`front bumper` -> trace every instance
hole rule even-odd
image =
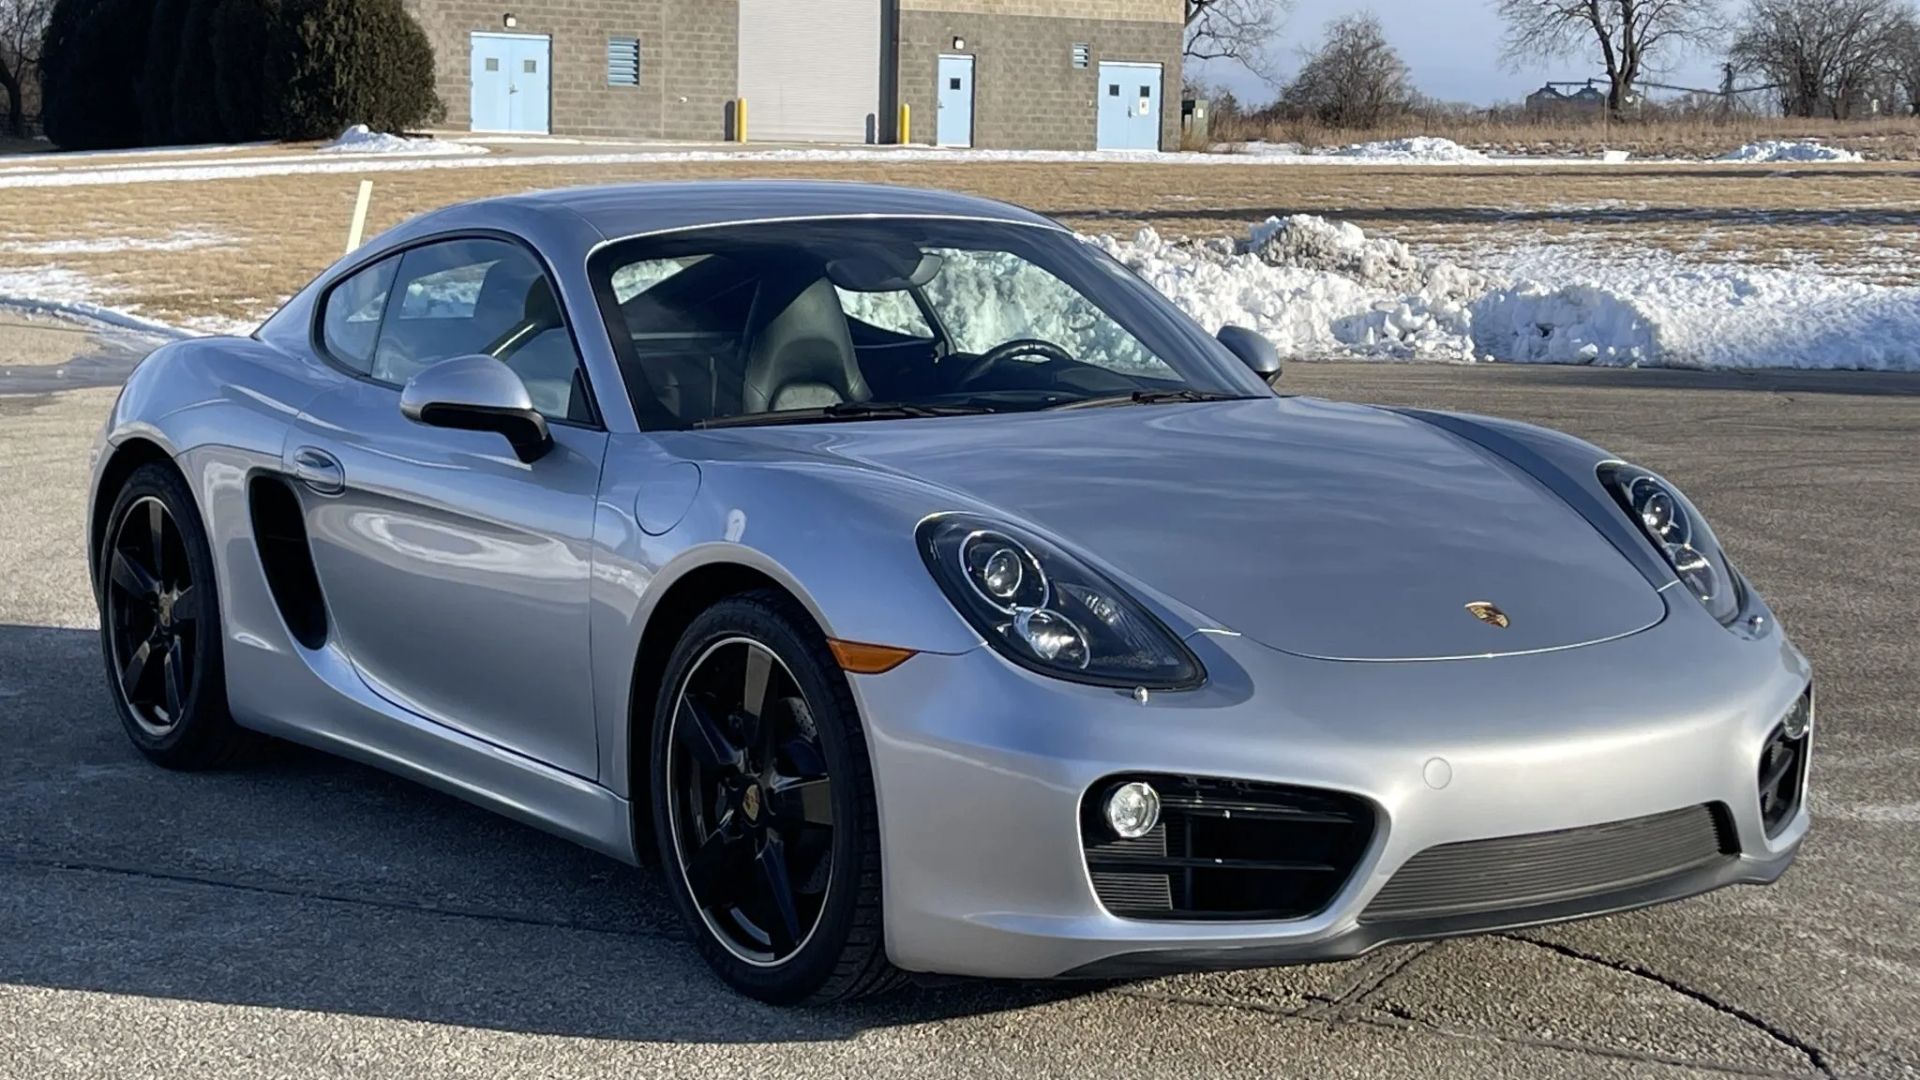
[[[923,655],[885,675],[852,679],[868,729],[880,811],[888,951],[893,963],[910,970],[998,977],[1117,976],[1177,970],[1250,967],[1354,957],[1387,942],[1473,933],[1591,916],[1676,899],[1730,884],[1771,882],[1784,872],[1809,825],[1805,805],[1771,838],[1762,823],[1755,769],[1768,735],[1809,683],[1809,667],[1767,614],[1767,631],[1753,638],[1726,631],[1695,606],[1676,605],[1663,624],[1625,639],[1563,652],[1466,661],[1363,663],[1305,660],[1229,635],[1198,634],[1191,641],[1211,676],[1199,691],[1155,694],[1142,706],[1130,694],[1051,680],[1016,668],[984,647],[959,656]],[[1138,919],[1112,915],[1096,896],[1081,848],[1080,803],[1091,784],[1130,771],[1214,777],[1327,789],[1360,797],[1377,809],[1377,826],[1357,867],[1328,907],[1308,917],[1273,921]],[[1668,877],[1568,900],[1430,919],[1365,924],[1361,912],[1409,858],[1438,845],[1598,825],[1705,804],[1725,806],[1737,853]]]

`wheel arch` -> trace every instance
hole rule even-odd
[[[627,755],[628,801],[632,809],[636,856],[646,864],[655,860],[649,779],[656,693],[674,649],[689,626],[703,612],[727,598],[757,591],[775,591],[793,600],[805,612],[823,638],[830,636],[813,606],[793,588],[769,572],[743,562],[721,560],[695,566],[671,581],[650,609],[643,628],[630,676],[627,725]]]
[[[153,463],[163,464],[184,476],[170,453],[157,442],[142,436],[132,436],[116,445],[100,468],[89,517],[87,551],[91,581],[98,597],[98,562],[109,521],[120,491],[132,474],[142,466]]]

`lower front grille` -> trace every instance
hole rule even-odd
[[[1690,871],[1737,854],[1740,848],[1727,808],[1716,803],[1595,826],[1442,845],[1424,850],[1406,862],[1361,914],[1362,924],[1442,918],[1494,910],[1535,907],[1614,892]]]
[[[1372,838],[1375,816],[1371,805],[1358,797],[1292,786],[1162,775],[1127,775],[1108,778],[1092,786],[1083,799],[1081,821],[1083,849],[1093,884],[1101,903],[1116,916],[1154,919],[1293,919],[1323,911],[1350,877]],[[1105,822],[1103,807],[1108,792],[1134,779],[1150,783],[1161,796],[1161,822],[1147,835],[1131,839],[1116,838]]]

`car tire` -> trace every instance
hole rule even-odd
[[[182,770],[216,768],[256,756],[269,740],[236,725],[226,701],[220,611],[210,547],[192,493],[177,470],[158,462],[137,467],[116,495],[97,560],[102,652],[109,693],[129,738],[141,753],[163,767]]]
[[[704,957],[721,979],[745,995],[776,1005],[845,1001],[890,989],[905,979],[886,959],[882,915],[880,839],[871,767],[861,722],[846,679],[808,613],[786,594],[764,589],[723,600],[696,617],[673,650],[655,700],[650,773],[654,829],[666,885]],[[760,715],[727,704],[730,686],[754,687],[755,664],[761,668]],[[774,894],[783,869],[789,888],[784,903]],[[827,785],[823,793],[812,771],[823,768]]]

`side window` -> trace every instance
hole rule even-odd
[[[858,293],[836,288],[844,313],[849,317],[881,330],[900,335],[923,340],[934,338],[934,333],[910,293],[903,291],[874,293],[870,292]]]
[[[326,351],[336,362],[361,374],[369,373],[381,322],[399,260],[390,258],[362,270],[337,285],[328,293],[321,318],[321,340]]]
[[[524,380],[536,409],[552,419],[583,421],[591,419],[578,359],[550,282],[532,256],[516,244],[490,239],[468,239],[431,244],[410,250],[401,257],[391,288],[398,291],[373,354],[370,375],[381,381],[401,385],[428,365],[457,356],[483,354],[502,360]]]

